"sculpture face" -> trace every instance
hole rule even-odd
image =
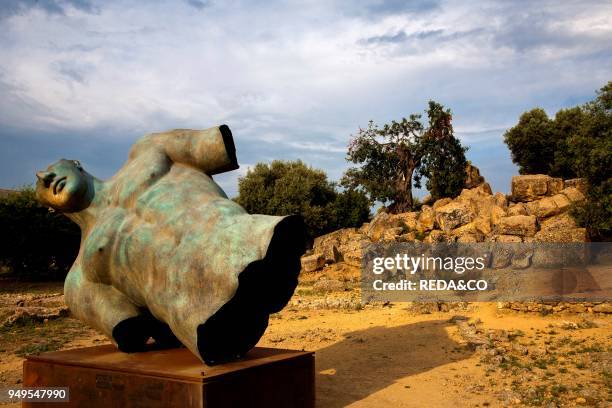
[[[57,162],[49,166],[46,171],[40,171],[36,173],[37,178],[36,191],[37,197],[41,203],[52,208],[62,212],[74,212],[79,211],[87,207],[91,201],[93,195],[92,180],[92,176],[85,172],[78,161],[62,159]]]

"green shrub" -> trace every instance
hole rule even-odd
[[[298,214],[304,218],[309,234],[314,237],[341,228],[359,226],[369,218],[370,212],[370,203],[365,195],[358,191],[349,189],[339,192],[334,183],[328,181],[325,172],[308,166],[300,161],[283,161],[277,160],[269,164],[259,163],[244,176],[239,179],[239,195],[234,199],[250,213],[255,214],[281,215]]]
[[[51,213],[47,208],[40,205],[36,199],[33,188],[26,187],[19,191],[0,198],[0,261],[9,271],[13,275],[19,278],[38,280],[58,280],[64,278],[78,253],[80,238],[80,231],[78,226],[59,213]]]

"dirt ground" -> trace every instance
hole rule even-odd
[[[398,303],[361,305],[355,277],[342,270],[329,271],[305,276],[289,306],[271,318],[269,327],[259,346],[310,350],[316,352],[316,390],[318,407],[412,407],[583,406],[612,407],[612,317],[594,314],[574,315],[543,315],[498,310],[495,304],[431,305]],[[8,326],[0,327],[0,387],[20,386],[23,355],[33,353],[107,343],[107,338],[60,312],[40,321],[27,315]],[[0,317],[7,318],[16,308],[45,304],[44,299],[49,299],[50,307],[57,308],[62,284],[10,284],[0,281]]]

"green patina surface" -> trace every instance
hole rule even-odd
[[[141,314],[145,310],[160,321],[166,323],[181,342],[197,355],[197,328],[232,298],[238,287],[238,276],[250,263],[264,258],[276,225],[284,218],[260,215],[249,215],[237,204],[229,199],[210,176],[218,172],[238,168],[234,152],[228,150],[218,127],[201,131],[180,130],[145,136],[134,146],[126,163],[115,176],[106,181],[98,180],[84,170],[77,161],[61,160],[38,174],[37,194],[41,202],[64,213],[82,228],[81,250],[65,282],[66,300],[73,314],[111,337],[118,323]]]

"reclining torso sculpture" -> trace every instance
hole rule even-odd
[[[300,218],[247,214],[243,208],[228,198],[210,176],[238,168],[231,132],[226,126],[201,131],[179,130],[145,136],[133,146],[127,162],[115,176],[103,182],[86,173],[77,161],[61,160],[38,174],[37,195],[42,203],[64,213],[80,226],[82,235],[80,252],[65,281],[65,299],[73,314],[112,338],[122,351],[141,351],[151,336],[159,347],[184,345],[209,365],[242,356],[258,341],[267,326],[268,315],[281,309],[287,303],[295,288],[300,267],[299,258],[305,247],[305,230]]]

